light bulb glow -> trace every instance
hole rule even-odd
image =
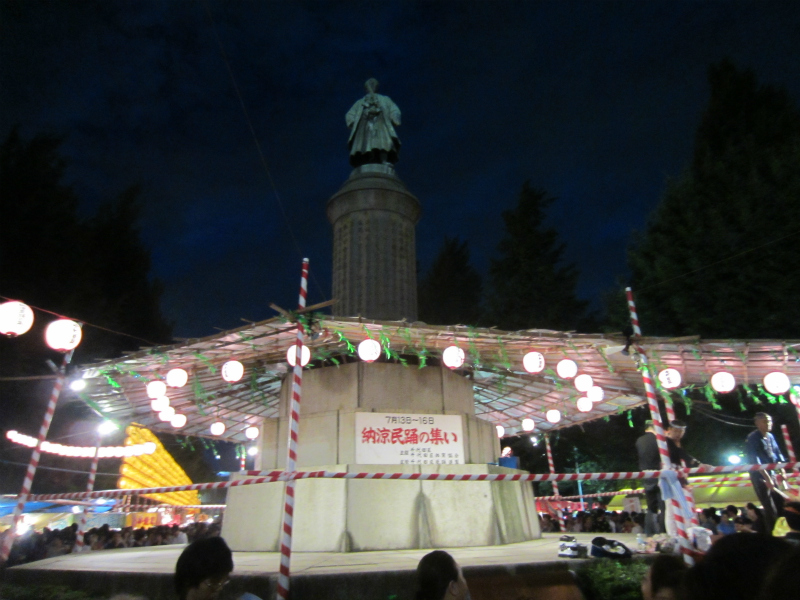
[[[587,397],[582,397],[577,400],[576,405],[579,411],[584,412],[590,412],[593,406],[593,402]]]
[[[526,418],[522,420],[521,425],[524,431],[528,431],[526,432],[533,431],[535,428],[535,423],[533,419],[529,418]]]
[[[529,373],[539,373],[545,368],[545,357],[539,352],[532,351],[527,353],[523,358],[523,368]]]
[[[574,381],[574,385],[577,390],[581,392],[587,392],[593,385],[593,380],[591,376],[587,374],[582,374],[575,377]]]
[[[791,385],[789,378],[785,373],[779,372],[771,372],[764,377],[763,382],[764,386],[769,393],[776,395],[780,395],[785,393],[790,389]]]
[[[737,465],[741,463],[741,457],[737,455],[732,455],[728,456],[728,462],[733,465]]]
[[[357,351],[360,358],[365,362],[373,362],[379,358],[381,353],[381,348],[380,343],[372,339],[364,339],[358,346]]]
[[[86,388],[86,384],[85,380],[81,379],[76,379],[70,382],[69,386],[71,390],[76,392],[84,390]]]
[[[45,333],[45,339],[48,346],[55,350],[64,352],[72,350],[78,346],[82,338],[81,328],[76,322],[68,319],[59,319],[50,323],[47,327]]]
[[[599,386],[592,386],[587,392],[587,397],[594,403],[601,402],[604,398],[604,390]]]
[[[556,369],[558,376],[564,379],[569,379],[573,377],[577,374],[578,369],[577,364],[573,361],[569,359],[562,359],[557,365]]]
[[[218,436],[222,435],[225,431],[226,428],[223,422],[218,421],[213,423],[210,427],[210,433],[213,435]]]
[[[151,406],[152,410],[156,412],[161,412],[170,405],[169,397],[165,396],[161,396],[151,400]]]
[[[671,368],[670,368],[659,371],[658,378],[662,386],[666,389],[673,389],[678,387],[681,385],[682,379],[680,372],[678,370]]]
[[[244,368],[241,362],[235,360],[231,360],[224,363],[222,367],[222,379],[230,383],[239,381],[242,377],[244,372]]]
[[[296,363],[297,344],[293,344],[287,351],[286,357],[288,362],[290,366],[294,367]],[[310,349],[305,345],[303,345],[301,351],[301,366],[306,366],[310,362],[311,354]]]
[[[173,416],[170,420],[172,427],[176,428],[180,428],[186,425],[187,421],[186,415],[178,413]]]
[[[11,336],[16,336],[21,335],[30,330],[34,321],[34,315],[32,310],[26,304],[16,301],[9,301],[0,304],[0,334]]]
[[[445,365],[446,366],[451,369],[456,369],[461,367],[465,361],[465,354],[463,350],[456,346],[449,346],[442,352],[442,360]]]
[[[188,373],[184,369],[180,368],[175,368],[170,370],[167,374],[166,379],[167,384],[171,387],[179,388],[184,386],[188,381]]]
[[[505,432],[505,428],[501,425],[497,425],[496,427],[496,431],[498,438],[502,438],[504,436]]]
[[[561,412],[556,409],[551,409],[547,411],[546,416],[547,421],[554,424],[560,422],[561,418]]]
[[[250,456],[254,456],[258,454],[258,450],[257,447],[253,446],[252,446],[248,448],[247,453]]]
[[[258,427],[252,426],[245,429],[245,437],[250,440],[254,440],[259,437],[260,432]]]
[[[710,378],[711,385],[714,390],[720,393],[727,393],[732,391],[736,386],[735,376],[728,372],[717,372]]]
[[[166,395],[167,391],[166,385],[163,381],[155,380],[148,383],[146,387],[146,391],[149,398],[158,398]]]
[[[98,431],[101,435],[105,435],[113,432],[119,429],[117,425],[110,421],[103,421],[98,427]]]
[[[161,410],[158,414],[159,420],[166,422],[170,421],[175,415],[175,411],[173,407],[169,406]]]

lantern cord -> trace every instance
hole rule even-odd
[[[155,342],[140,337],[110,329],[99,325],[94,324],[84,320],[63,315],[59,313],[39,307],[26,303],[25,304],[31,308],[60,318],[74,320],[82,325],[87,326],[117,335],[126,337],[140,341],[152,346],[159,346],[163,344]],[[14,301],[15,299],[0,295],[0,299],[8,301]]]
[[[720,422],[726,424],[734,426],[750,428],[752,429],[754,426],[751,418],[749,423],[738,423],[733,421],[729,421],[722,418],[718,416],[695,405],[693,405],[693,409],[700,413],[704,416]],[[734,418],[733,416],[728,418]]]
[[[47,467],[40,465],[36,469],[42,469],[46,470],[70,473],[86,475],[89,471],[85,471],[68,469],[52,467]],[[2,460],[0,458],[0,463],[18,466],[27,467],[27,463],[16,462],[12,461]],[[118,477],[121,475],[118,473],[101,473],[99,472],[95,474],[98,476],[109,476]]]
[[[219,36],[216,24],[207,0],[204,4],[219,51],[225,64],[234,89],[257,150],[261,163],[267,175],[273,194],[282,214],[287,229],[298,254],[301,258],[305,256],[301,249],[290,223],[284,204],[279,194],[264,154],[248,111],[245,104],[226,52]],[[313,272],[309,272],[323,300],[327,298]]]
[[[640,289],[639,292],[650,289],[687,276],[709,268],[724,262],[781,241],[799,234],[800,230],[793,233],[791,233],[779,238],[771,240],[763,244],[737,253],[696,269],[653,284]]]

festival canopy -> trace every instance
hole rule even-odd
[[[454,370],[473,381],[476,415],[504,428],[505,436],[529,431],[531,418],[537,432],[549,432],[623,412],[647,403],[638,358],[630,339],[620,334],[580,334],[543,330],[510,332],[462,326],[435,326],[419,323],[369,321],[358,318],[331,318],[314,313],[301,315],[309,335],[305,338],[311,352],[308,368],[331,367],[360,360],[357,346],[368,338],[380,344],[380,360],[399,362],[411,369],[443,364],[442,354],[448,347],[456,346],[453,356],[463,353],[464,364]],[[80,396],[106,418],[138,423],[153,430],[245,443],[247,429],[259,425],[264,418],[277,418],[281,383],[291,370],[286,355],[296,339],[295,315],[286,315],[200,339],[191,339],[175,345],[148,348],[82,368],[87,386]],[[760,340],[702,340],[696,337],[666,338],[651,337],[635,340],[648,354],[660,391],[701,387],[711,392],[711,377],[719,372],[729,373],[735,385],[744,384],[775,401],[786,402],[785,384],[800,385],[800,341]],[[763,378],[773,372],[787,376],[774,376],[779,387]],[[149,389],[147,383],[164,382]]]

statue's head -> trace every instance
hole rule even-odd
[[[379,83],[376,79],[372,78],[366,81],[365,86],[365,87],[369,94],[370,93],[375,93],[378,87]]]

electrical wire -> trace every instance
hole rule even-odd
[[[113,334],[126,337],[140,341],[152,346],[159,346],[160,344],[137,336],[114,330],[77,318],[66,316],[56,312],[26,303],[25,304],[31,308],[63,319],[69,319],[77,322],[82,325],[87,326]],[[8,301],[20,301],[15,299],[0,295],[0,299]]]
[[[763,244],[737,253],[696,269],[650,285],[639,289],[638,292],[641,292],[687,276],[709,268],[732,259],[784,240],[790,237],[800,234],[800,231],[796,231],[779,238],[771,240]]]
[[[215,39],[224,62],[242,111],[246,121],[262,165],[265,171],[277,204],[278,204],[286,226],[299,257],[304,258],[302,250],[291,226],[285,206],[278,191],[248,111],[244,102],[240,89],[221,40],[208,1],[203,2]],[[312,270],[310,275],[323,300],[328,300]]]

